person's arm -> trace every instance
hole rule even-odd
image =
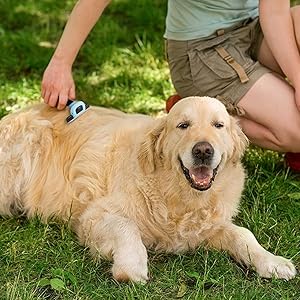
[[[44,73],[42,81],[42,95],[44,102],[53,107],[57,106],[58,109],[63,109],[65,106],[68,98],[73,99],[75,98],[75,87],[72,75],[72,65],[83,43],[91,30],[101,15],[107,5],[109,4],[110,0],[79,0],[76,4],[71,13],[57,47]]]
[[[260,22],[266,41],[283,72],[292,83],[295,89],[300,91],[300,57],[295,36],[292,17],[290,10],[290,0],[259,0],[259,14]]]

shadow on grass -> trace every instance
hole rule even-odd
[[[0,27],[0,35],[2,46],[0,59],[1,69],[0,75],[5,76],[10,79],[17,79],[21,76],[29,76],[35,73],[41,75],[53,53],[56,44],[61,34],[69,13],[75,1],[44,1],[40,2],[29,0],[21,3],[16,0],[4,0],[4,5],[0,5],[0,13],[2,20]],[[161,48],[164,25],[164,20],[166,12],[166,1],[156,0],[138,0],[133,3],[129,0],[125,1],[115,0],[106,10],[103,16],[94,29],[80,52],[75,64],[75,68],[84,69],[87,73],[111,58],[112,47],[127,47],[131,48],[136,41],[136,36],[147,36],[148,41],[156,45],[157,55],[162,57]]]

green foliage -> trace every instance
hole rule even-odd
[[[43,278],[38,282],[38,286],[41,287],[50,287],[54,290],[59,291],[66,290],[68,285],[71,285],[76,286],[77,284],[77,280],[73,274],[70,272],[59,268],[51,271],[52,275],[50,278]]]
[[[82,48],[74,65],[74,77],[77,88],[77,99],[83,99],[92,104],[114,107],[127,111],[154,113],[161,111],[164,107],[164,101],[168,95],[174,92],[170,79],[167,64],[164,58],[164,45],[162,37],[164,29],[164,19],[166,11],[166,1],[139,0],[134,2],[116,0],[110,5]],[[4,0],[4,4],[0,6],[0,15],[3,16],[0,26],[1,52],[0,61],[0,82],[4,83],[0,88],[0,117],[11,111],[6,107],[22,107],[32,102],[40,101],[40,84],[43,72],[48,63],[60,36],[70,10],[75,1],[38,1],[28,0],[22,3],[16,0]],[[24,91],[24,81],[27,85]]]
[[[39,220],[11,219],[0,218],[0,299],[16,300],[57,299],[87,300],[102,299],[237,299],[300,300],[300,276],[290,282],[260,279],[253,271],[242,268],[225,253],[200,249],[194,253],[182,255],[168,255],[149,252],[150,282],[145,285],[119,284],[112,279],[110,272],[111,264],[104,260],[95,262],[90,256],[88,250],[79,245],[74,235],[67,226],[54,222],[44,225]],[[113,0],[80,52],[73,69],[77,87],[77,96],[92,104],[117,107],[122,110],[155,114],[164,109],[164,101],[173,91],[163,52],[163,34],[167,0]],[[59,1],[55,0],[33,1],[1,0],[0,11],[0,118],[8,113],[40,100],[40,83],[43,72],[53,52],[71,8],[76,0]],[[252,230],[263,246],[274,253],[292,258],[299,269],[300,265],[299,245],[300,191],[299,177],[289,172],[283,165],[283,157],[277,153],[252,147],[248,151],[243,161],[249,174],[241,205],[241,211],[235,222]]]

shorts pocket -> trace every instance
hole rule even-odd
[[[219,55],[215,48],[215,47],[219,46],[223,47],[238,64],[247,72],[247,70],[253,63],[252,59],[244,53],[244,51],[232,44],[227,42],[208,48],[196,48],[192,50],[189,54],[191,65],[191,72],[194,77],[198,76],[199,70],[199,64],[203,64],[216,76],[221,79],[230,79],[237,78],[238,76],[237,72]]]

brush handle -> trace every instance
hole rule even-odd
[[[70,106],[73,102],[75,100],[71,100],[69,98],[66,104],[68,106]]]

